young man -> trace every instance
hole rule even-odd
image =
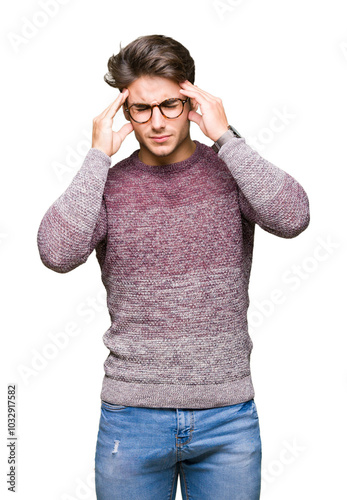
[[[68,272],[85,262],[95,248],[112,322],[102,339],[110,352],[104,364],[105,373],[101,394],[101,415],[95,455],[96,491],[98,500],[128,499],[154,500],[175,499],[178,472],[180,474],[183,500],[257,500],[260,495],[261,441],[250,368],[252,345],[247,326],[248,290],[252,258],[255,224],[278,237],[293,238],[309,225],[309,203],[305,191],[293,177],[261,157],[229,124],[222,101],[194,85],[194,63],[187,49],[171,38],[155,35],[138,38],[109,59],[105,81],[122,92],[93,122],[92,146],[71,184],[45,214],[38,231],[38,243],[41,259],[47,267],[61,273]],[[133,130],[140,149],[111,168],[111,158]],[[215,143],[211,147],[190,138],[190,121],[197,123],[205,135]],[[112,130],[113,119],[121,107],[128,121],[117,133]]]

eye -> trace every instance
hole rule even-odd
[[[178,107],[180,103],[181,102],[177,99],[169,99],[165,101],[160,105],[164,108],[173,109],[174,109]]]
[[[150,107],[150,106],[143,104],[134,104],[133,107],[134,110],[138,112],[145,111],[149,109]]]

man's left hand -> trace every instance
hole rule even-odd
[[[202,90],[188,81],[180,83],[181,88],[180,92],[184,95],[190,97],[193,109],[197,109],[198,104],[200,108],[201,115],[192,109],[188,115],[188,119],[198,124],[203,133],[213,141],[217,141],[228,129],[228,122],[223,105],[222,100]]]

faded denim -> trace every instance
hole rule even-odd
[[[120,406],[101,401],[101,413],[95,453],[95,486],[98,500],[173,500],[176,496],[178,474],[180,474],[182,500],[259,500],[260,496],[262,447],[257,409],[253,398],[246,402],[228,406],[205,409],[179,409]]]

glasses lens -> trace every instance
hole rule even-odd
[[[183,109],[184,103],[179,99],[173,98],[162,102],[160,105],[161,110],[164,116],[170,119],[174,119],[181,115]],[[144,104],[134,104],[129,108],[129,112],[132,119],[139,123],[143,123],[148,121],[151,116],[151,106]]]
[[[129,112],[132,118],[136,121],[142,123],[140,122],[145,122],[149,120],[151,116],[151,107],[147,105],[135,104],[129,109]]]
[[[170,99],[161,103],[161,109],[164,115],[168,118],[175,118],[179,116],[182,112],[183,108],[183,102],[178,99]]]

